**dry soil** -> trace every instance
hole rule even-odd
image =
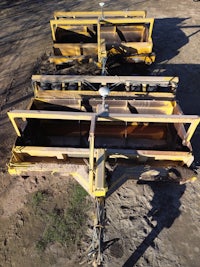
[[[1,25],[0,38],[0,108],[1,112],[0,125],[0,266],[4,267],[51,266],[78,266],[79,255],[80,251],[75,251],[70,260],[64,248],[58,244],[53,244],[41,255],[35,249],[35,244],[41,233],[43,225],[34,216],[31,212],[28,203],[30,195],[37,191],[50,189],[54,197],[54,201],[63,205],[67,202],[66,194],[68,181],[56,177],[52,179],[40,177],[27,179],[16,177],[10,177],[7,173],[6,165],[10,157],[10,152],[16,136],[8,119],[6,112],[11,109],[20,108],[25,108],[32,95],[30,79],[42,55],[51,51],[52,43],[49,24],[54,10],[93,10],[98,9],[98,1],[46,0],[24,0],[8,1],[2,0],[0,4],[0,21]],[[105,251],[106,265],[115,267],[122,266],[126,267],[133,266],[196,267],[200,266],[200,183],[199,179],[194,183],[179,186],[175,184],[138,184],[132,180],[128,180],[111,195],[107,198],[106,203],[108,221],[106,229],[106,240],[113,240],[112,245]],[[107,10],[147,10],[149,17],[155,17],[155,25],[153,34],[154,46],[157,55],[156,62],[150,69],[152,75],[180,76],[180,82],[176,96],[185,114],[200,114],[200,66],[199,62],[200,54],[200,2],[194,2],[190,0],[145,0],[105,1]],[[198,128],[192,140],[196,166],[200,164],[200,128]]]

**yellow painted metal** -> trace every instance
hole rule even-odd
[[[94,186],[94,174],[95,176],[94,169],[94,151],[95,141],[94,137],[95,127],[96,118],[96,114],[94,114],[91,118],[91,123],[89,137],[89,148],[90,152],[89,159],[89,192],[92,194]]]
[[[144,49],[145,51],[140,50],[142,54],[139,54],[128,57],[128,61],[131,62],[139,63],[141,62],[145,62],[145,64],[149,65],[153,63],[154,62],[156,57],[155,54],[148,54],[150,55],[144,54],[149,52],[145,52],[146,50],[146,48]],[[150,51],[149,53],[151,53]]]
[[[89,158],[90,154],[90,152],[89,148],[85,149],[78,148],[72,148],[52,147],[30,146],[16,146],[14,147],[13,148],[13,154],[17,153],[18,157],[20,158],[15,162],[20,163],[21,157],[23,160],[23,154],[25,155],[29,155],[31,157],[56,157],[59,159],[64,159],[65,161],[65,157],[61,157],[60,155],[66,155],[70,157],[78,157]],[[111,158],[118,158],[139,157],[139,156],[153,158],[160,160],[170,160],[176,161],[184,158],[189,160],[191,156],[191,152],[177,151],[167,151],[145,150],[133,150],[129,151],[128,149],[124,150],[119,149],[113,150],[115,149],[105,149],[107,155]],[[98,157],[97,156],[97,149],[94,149],[94,158]],[[22,156],[19,156],[21,154]]]
[[[101,27],[99,20],[97,23],[97,37],[98,51],[98,61],[101,65],[102,62],[101,51],[101,35],[100,31]]]
[[[32,81],[34,92],[34,97],[39,100],[48,102],[51,99],[79,99],[81,102],[83,97],[99,97],[99,91],[90,90],[85,87],[85,83],[91,84],[98,83],[102,86],[108,86],[118,84],[126,85],[127,87],[126,91],[111,91],[109,95],[111,97],[117,97],[131,99],[147,99],[162,100],[162,107],[169,112],[162,112],[166,114],[171,114],[171,108],[175,106],[175,98],[174,94],[178,83],[178,77],[166,77],[144,76],[91,76],[83,75],[85,76],[77,75],[32,75]],[[54,83],[59,83],[63,86],[60,91],[52,90],[42,90],[39,84],[52,84]],[[167,87],[171,88],[169,92],[165,90],[164,92],[148,91],[148,95],[146,91],[149,86],[158,86],[166,88]],[[79,90],[70,90],[65,86],[70,83],[76,84]],[[136,92],[131,90],[130,86],[142,86],[142,91]],[[84,91],[81,86],[84,84]],[[161,107],[157,107],[158,112]]]
[[[52,64],[58,65],[69,62],[71,59],[67,57],[61,56],[53,56],[49,57],[49,59],[50,63],[54,63]],[[81,56],[79,57],[76,58],[78,60],[84,58]],[[76,57],[72,57],[74,58]]]
[[[72,98],[81,99],[82,97],[90,95],[92,97],[99,96],[99,93],[96,91],[76,91],[68,90],[70,91],[65,90],[59,91],[59,94],[56,92],[52,90],[47,90],[43,91],[39,90],[35,90],[35,96],[36,96],[38,100],[50,99],[54,99],[56,98],[61,99],[65,99],[68,97]],[[122,99],[124,97],[132,97],[135,99],[140,99],[143,97],[149,99],[172,101],[174,101],[174,95],[173,93],[151,92],[127,92],[123,91],[125,92],[121,92],[120,91]],[[113,91],[112,90],[108,96],[115,97],[119,96],[119,92]]]
[[[167,161],[182,162],[189,167],[193,161],[194,157],[191,152],[175,151],[167,151],[145,150],[133,150],[129,151],[127,150],[123,152],[118,149],[114,150],[116,151],[109,152],[109,150],[106,150],[106,155],[110,158],[123,158],[127,159],[130,158],[143,159],[144,162],[149,159],[160,161]],[[42,172],[48,172],[51,170],[55,169],[55,172],[60,173],[67,175],[65,168],[66,168],[66,164],[62,165],[59,169],[59,164],[53,164],[47,161],[43,167],[40,167],[40,164],[36,161],[37,162],[32,161],[30,162],[21,160],[18,157],[18,160],[11,159],[11,163],[9,163],[8,168],[9,173],[13,175],[23,175],[23,173]],[[40,148],[42,147],[36,147],[37,151],[34,151],[34,157],[41,157]],[[94,189],[94,171],[91,179],[91,183],[88,182],[88,189],[90,184]],[[28,148],[25,148],[25,154],[32,155]],[[47,152],[53,148],[46,147]],[[20,153],[23,155],[23,148]],[[57,149],[63,149],[58,147]],[[78,149],[77,150],[78,155]],[[95,151],[96,153],[96,148]]]
[[[84,121],[90,122],[89,140],[89,148],[87,143],[87,148],[77,147],[64,147],[68,144],[63,142],[62,147],[57,146],[23,146],[17,145],[13,147],[11,160],[8,167],[9,173],[19,175],[31,172],[43,172],[60,173],[64,175],[72,175],[93,197],[105,197],[108,190],[105,178],[105,163],[107,158],[135,158],[139,160],[174,161],[191,166],[194,158],[190,141],[200,121],[199,116],[182,114],[174,98],[174,93],[147,92],[148,85],[171,86],[175,89],[178,82],[178,77],[168,77],[108,76],[97,76],[35,75],[31,78],[34,86],[35,97],[29,105],[28,110],[17,110],[7,112],[18,137],[22,137],[22,131],[19,126],[17,119],[21,119],[29,123],[29,119],[48,120]],[[93,60],[96,56],[101,67],[109,52],[115,54],[119,53],[114,41],[105,36],[115,36],[118,27],[128,26],[127,35],[132,31],[134,24],[135,34],[141,36],[140,41],[122,41],[123,37],[116,45],[138,51],[133,54],[128,54],[126,58],[128,62],[143,62],[150,64],[155,61],[155,56],[152,52],[153,46],[152,35],[154,19],[146,17],[146,11],[103,11],[96,11],[92,12],[54,12],[54,20],[50,20],[54,49],[59,49],[61,55],[51,57],[50,61],[60,65],[73,59],[81,61],[86,56]],[[106,148],[103,143],[95,148],[95,134],[96,126],[98,122],[111,123],[119,122],[130,126],[131,130],[135,129],[133,125],[143,124],[145,130],[150,123],[166,124],[173,123],[177,134],[181,138],[183,146],[187,147],[187,151],[173,151],[142,149],[132,149]],[[92,107],[93,112],[85,111],[80,101],[85,97],[93,97],[92,101],[97,101],[98,91],[82,90],[80,84],[85,82],[100,84],[104,86],[112,84],[124,84],[127,91],[110,92],[108,99],[116,101],[115,105],[110,105],[110,111],[113,107],[114,112],[107,113],[103,116],[99,114],[97,104]],[[57,43],[56,36],[56,31],[58,27],[64,30],[70,30],[89,38],[88,26],[97,27],[96,35],[92,43]],[[31,110],[35,100],[56,106],[60,100],[73,100],[72,104],[66,101],[65,106],[70,109],[74,104],[79,112],[61,111],[51,111],[39,109]],[[74,160],[89,159],[89,176],[85,177],[79,172],[73,172],[66,173],[66,163],[69,158]],[[143,98],[141,105],[143,113],[136,114],[128,109],[128,101],[134,101],[138,102],[137,97]],[[47,90],[42,92],[40,87],[42,83],[62,83],[62,91]],[[64,90],[65,83],[78,83],[78,91]],[[127,85],[142,85],[143,92],[131,92]],[[148,38],[144,40],[143,35],[148,27]],[[185,130],[184,124],[189,124],[189,129]],[[149,104],[148,100],[152,98],[153,105]],[[120,138],[125,132],[120,130]],[[23,138],[18,138],[19,144]],[[110,44],[110,51],[106,50]],[[156,98],[159,99],[156,106]],[[197,178],[192,176],[191,180]]]
[[[73,43],[69,44],[63,43],[65,44],[56,43],[53,47],[60,50],[60,54],[61,52],[62,56],[57,56],[65,58],[65,62],[66,60],[70,60],[72,59],[71,57],[73,56],[73,59],[77,59],[78,60],[87,56],[95,57],[97,55],[98,51],[98,47],[96,43]],[[56,55],[55,58],[57,57]],[[99,43],[100,45],[100,42]]]
[[[147,85],[159,84],[161,86],[165,86],[172,85],[174,88],[178,82],[178,77],[139,77],[135,76],[131,77],[127,76],[108,77],[100,76],[93,77],[89,76],[47,76],[36,75],[32,77],[35,93],[35,99],[32,99],[28,110],[21,110],[9,111],[8,115],[19,138],[23,131],[19,129],[18,119],[27,120],[31,119],[48,120],[67,120],[85,121],[90,122],[89,143],[89,147],[85,148],[73,147],[21,146],[17,145],[13,147],[11,160],[8,167],[9,173],[13,175],[24,175],[33,172],[52,172],[61,174],[65,176],[71,174],[88,192],[92,197],[105,197],[108,190],[105,180],[105,165],[106,158],[123,158],[128,159],[133,158],[141,162],[152,161],[173,161],[190,166],[194,159],[190,142],[196,128],[200,121],[199,116],[191,115],[184,115],[176,102],[172,93],[145,92]],[[142,149],[129,149],[107,148],[102,149],[95,146],[95,135],[96,123],[100,122],[110,123],[117,122],[124,122],[130,125],[137,125],[141,123],[146,127],[153,122],[154,123],[164,124],[173,123],[177,132],[183,142],[183,146],[187,146],[188,152],[182,151],[173,151]],[[95,91],[82,90],[76,91],[48,91],[41,91],[39,87],[41,83],[52,83],[57,82],[61,83],[70,82],[80,84],[85,81],[92,83],[98,83],[103,85],[110,84],[143,84],[144,92],[115,92],[111,92],[108,99],[110,104],[110,113],[105,116],[98,115],[98,108],[93,106],[93,112],[86,112],[81,109],[81,99],[88,95],[93,96],[93,101],[99,97],[99,93]],[[69,158],[76,161],[80,158],[85,158],[89,159],[89,177],[84,177],[83,173],[74,172],[66,173],[66,164]],[[32,110],[32,106],[36,106],[34,101],[39,101],[41,105],[51,104],[59,105],[63,102],[68,106],[70,103],[69,99],[73,99],[72,105],[77,105],[79,112],[61,111],[49,111],[40,109]],[[129,102],[134,101],[132,106],[142,107],[142,113],[126,113],[128,102],[122,98],[127,98]],[[113,105],[114,111],[117,106],[118,113],[111,112]],[[184,124],[190,124],[189,129],[185,130]],[[141,96],[140,100],[136,100],[139,94]],[[111,104],[112,101],[116,101],[115,105]],[[119,107],[116,98],[120,101]],[[148,110],[148,114],[144,113]],[[195,180],[195,177],[190,178]]]
[[[175,115],[141,114],[124,114],[112,113],[107,117],[98,117],[98,120],[101,121],[119,120],[129,122],[158,122],[163,123],[161,122],[168,123],[187,123],[197,125],[199,121],[199,116],[195,115]],[[82,120],[91,121],[91,119],[94,115],[94,113],[88,112],[78,112],[80,113],[75,112],[55,111],[33,110],[12,110],[8,112],[8,115],[12,122],[15,118],[25,118],[40,119],[63,120]]]
[[[105,196],[108,189],[105,185],[106,183],[105,165],[106,159],[106,151],[105,149],[99,148],[98,150],[97,148],[96,165],[95,183],[94,189],[94,193],[96,197],[100,197],[100,196],[104,197]]]
[[[32,82],[47,82],[51,83],[58,82],[80,82],[87,81],[91,83],[125,83],[127,82],[135,84],[154,84],[164,85],[166,86],[172,84],[177,85],[179,81],[179,78],[175,76],[164,76],[166,77],[158,76],[102,76],[74,75],[33,75],[32,78]],[[59,94],[57,90],[56,92],[59,98]],[[110,93],[118,93],[114,91]],[[155,93],[159,94],[159,91]],[[122,93],[124,92],[120,92],[120,94]]]
[[[104,26],[113,25],[114,32],[110,31],[110,36],[109,38],[117,34],[116,29],[117,25],[120,26],[128,25],[128,27],[134,27],[132,30],[137,30],[139,35],[141,34],[141,38],[144,33],[145,25],[149,25],[148,28],[148,39],[144,40],[128,42],[118,41],[113,40],[113,44],[121,45],[128,49],[133,48],[137,51],[136,55],[131,54],[126,56],[126,60],[137,63],[138,62],[145,62],[146,64],[150,64],[155,61],[155,56],[152,52],[153,46],[152,38],[152,34],[154,22],[154,18],[146,18],[146,11],[104,11],[104,16],[102,17],[101,11],[96,11],[92,12],[56,12],[54,15],[55,20],[50,20],[50,24],[52,35],[52,39],[58,46],[56,38],[56,31],[58,27],[65,30],[75,31],[77,33],[86,37],[87,35],[89,38],[87,27],[90,26],[97,27],[97,50],[96,55],[98,58],[98,63],[100,66],[106,57],[109,50],[106,50],[107,40],[103,36]],[[75,56],[81,56],[81,49],[77,49],[77,53],[74,53],[76,49],[72,47],[69,40],[65,45],[65,47],[62,43],[59,49],[63,57],[51,57],[51,62],[57,64],[61,64],[66,63],[72,60],[80,60]],[[75,46],[78,44],[72,42]],[[86,56],[85,55],[84,51],[82,56]],[[65,50],[61,49],[61,47],[65,48]],[[120,52],[116,50],[118,53]]]
[[[79,18],[88,17],[99,17],[103,14],[102,13],[101,11],[77,11],[79,12],[73,11],[69,12],[61,11],[55,11],[54,13],[54,17],[55,19],[68,18],[68,17],[75,18],[81,17]],[[104,17],[140,17],[145,18],[146,16],[146,11],[131,11],[127,10],[125,11],[121,10],[123,11],[104,11]]]
[[[88,179],[89,178],[84,177],[84,176],[77,172],[71,172],[69,175],[73,176],[80,185],[90,194],[91,194],[91,193],[88,187],[89,186]]]
[[[189,129],[188,129],[183,141],[183,144],[188,145],[188,144],[190,141],[200,121],[199,117],[198,119],[194,120],[192,124],[191,122]]]
[[[19,170],[15,168],[13,168],[9,166],[8,167],[8,173],[11,175],[21,175],[21,171],[20,173]]]
[[[100,121],[119,120],[129,122],[143,122],[174,123],[179,125],[181,123],[188,123],[191,125],[187,131],[187,133],[183,128],[180,134],[180,132],[177,133],[183,138],[183,145],[190,147],[190,140],[195,130],[198,125],[200,120],[198,116],[190,115],[162,115],[158,114],[154,115],[145,114],[139,115],[141,114],[110,114],[110,117],[98,117],[99,122]],[[61,112],[30,110],[32,111],[23,111],[17,110],[19,111],[12,111],[8,112],[8,115],[18,136],[21,136],[21,132],[18,127],[15,120],[17,118],[26,118],[47,119],[72,120],[77,117],[77,112]],[[90,189],[92,191],[94,175],[94,126],[93,124],[91,129],[89,138],[90,142],[90,169],[89,173]],[[79,120],[92,121],[95,125],[94,120],[94,113],[90,113],[80,112],[78,118]],[[62,154],[59,153],[57,156],[59,158],[63,158]]]
[[[99,122],[100,121],[111,121],[111,120],[131,122],[144,122],[177,123],[188,123],[190,124],[195,123],[195,126],[199,121],[199,117],[196,115],[174,115],[142,114],[124,114],[112,113],[107,117],[98,117]],[[94,113],[88,112],[78,112],[80,113],[75,112],[55,111],[33,110],[26,111],[24,110],[13,110],[8,112],[8,116],[12,119],[19,118],[24,118],[47,119],[56,120],[54,119],[61,120],[74,120],[75,118],[79,120],[91,121],[92,116],[93,117]]]
[[[122,18],[124,19],[118,18],[111,18],[108,20],[99,20],[99,18],[95,18],[89,19],[90,18],[86,19],[66,19],[54,20],[50,20],[51,29],[53,30],[52,33],[55,32],[55,28],[58,26],[67,25],[97,25],[98,23],[102,25],[111,24],[115,25],[116,24],[143,24],[147,23],[150,24],[149,33],[150,36],[153,36],[152,35],[154,20],[153,18]],[[53,39],[54,41],[56,40],[54,39]]]
[[[91,193],[95,196],[93,197],[105,197],[108,190],[107,186],[106,188],[104,188],[100,190],[96,190]]]
[[[69,56],[70,51],[68,48],[68,56],[51,56],[49,59],[50,63],[52,63],[56,65],[59,65],[71,62],[72,60],[76,60],[78,62],[82,62],[85,58],[86,56],[81,55],[77,56]],[[130,56],[126,58],[128,62],[133,63],[138,63],[145,62],[145,64],[149,65],[153,63],[154,62],[156,57],[154,54],[150,55],[142,54],[138,54],[136,55]],[[101,52],[103,51],[105,52],[105,49],[100,49],[102,50],[98,53],[99,50],[97,50],[98,58],[101,62],[103,58],[107,58],[106,57],[106,54]],[[105,47],[104,43],[106,42],[102,41],[102,46],[98,46],[102,48]],[[100,68],[102,65],[102,63],[101,64],[98,60],[97,65]],[[96,55],[95,54],[93,61],[95,61],[95,59]],[[72,54],[74,50],[72,48]],[[105,55],[105,56],[103,56],[101,55]],[[93,57],[89,58],[92,59],[92,58]]]
[[[11,116],[13,115],[9,113],[11,112],[8,112],[8,115],[11,122],[18,136],[21,136],[21,134],[18,126],[15,120],[15,117]]]
[[[75,148],[54,147],[34,146],[17,146],[13,147],[13,153],[22,154],[20,155],[26,154],[32,157],[36,157],[34,156],[41,157],[55,157],[58,159],[65,159],[64,155],[66,155],[68,157],[80,157],[89,158],[89,152],[90,154],[89,148],[79,148],[78,150]],[[96,157],[96,152],[95,150],[94,157]]]
[[[156,57],[155,54],[149,55],[137,54],[139,55],[136,55],[128,57],[129,61],[130,62],[134,62],[138,63],[141,62],[145,62],[145,64],[149,64],[148,65],[154,62]],[[50,62],[50,63],[54,63],[56,65],[67,63],[71,61],[72,59],[71,57],[67,56],[52,56],[49,58]],[[78,61],[82,61],[83,60],[85,56],[73,56],[73,60],[74,59]],[[98,57],[100,61],[102,57],[101,56],[103,53],[104,55],[106,54],[101,52],[106,50],[104,50],[102,49]],[[102,46],[103,48],[105,43],[103,40],[102,42]],[[101,66],[100,64],[99,66]],[[68,51],[69,53],[69,50]],[[104,59],[104,56],[103,57]]]
[[[182,152],[172,151],[163,151],[145,150],[138,150],[138,156],[140,157],[144,157],[151,158],[155,160],[164,161],[166,160],[177,161],[183,162],[185,164],[189,167],[193,161],[194,159],[194,157],[191,152],[186,152],[180,151]]]
[[[191,138],[196,128],[199,123],[200,119],[197,115],[170,115],[150,114],[152,115],[146,114],[124,114],[112,113],[107,117],[98,117],[98,120],[101,121],[119,120],[127,122],[141,122],[174,123],[186,123],[191,124],[184,139],[187,143]],[[29,119],[27,118],[43,119],[74,120],[77,116],[77,112],[52,111],[34,110],[26,111],[22,110],[8,111],[8,115],[18,136],[22,136],[15,120],[17,118],[22,118]],[[78,112],[78,120],[92,121],[91,120],[94,115],[94,113]]]
[[[13,153],[17,153],[17,155],[23,158],[23,154],[28,155],[32,157],[56,157],[59,159],[64,159],[66,158],[62,155],[66,155],[69,157],[80,157],[89,158],[90,154],[90,152],[89,148],[85,149],[68,148],[56,147],[52,147],[30,146],[16,146],[14,147],[13,148]],[[125,151],[118,149],[117,151],[111,150],[112,151],[106,149],[106,154],[110,156],[108,157],[114,158],[121,157],[125,157],[125,158],[133,156],[133,157],[137,157],[141,156],[150,157],[161,160],[166,160],[170,158],[170,159],[174,161],[179,160],[185,158],[185,159],[189,159],[192,153],[188,152],[166,151],[142,150],[131,150],[131,154],[129,150],[125,150]],[[96,153],[98,152],[95,148],[93,157],[95,158],[97,157]],[[20,159],[18,159],[18,164],[20,161]],[[117,152],[117,155],[114,154]]]

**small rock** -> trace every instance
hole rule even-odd
[[[24,226],[24,220],[22,219],[18,219],[17,223],[18,223],[19,226]]]

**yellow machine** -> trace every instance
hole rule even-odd
[[[95,264],[100,265],[103,260],[102,252],[104,220],[104,200],[124,178],[143,179],[142,172],[142,166],[148,165],[157,170],[157,175],[148,179],[169,181],[170,180],[180,183],[195,180],[195,173],[189,169],[194,160],[192,148],[190,141],[200,120],[199,116],[193,115],[184,115],[175,98],[178,77],[118,76],[54,75],[33,75],[32,80],[34,95],[26,110],[14,110],[7,112],[17,134],[17,138],[12,150],[12,156],[8,165],[9,174],[26,176],[39,174],[48,175],[56,173],[66,177],[72,175],[96,201],[97,219],[94,228],[96,239],[91,247],[90,256],[92,255]],[[153,19],[147,19],[145,11],[107,12],[102,11],[98,12],[54,12],[55,19],[51,21],[51,26],[54,45],[54,56],[49,59],[57,65],[66,63],[70,61],[87,59],[97,61],[103,70],[109,57],[119,54],[123,55],[124,61],[152,63],[156,58],[152,51],[152,39]],[[113,175],[113,165],[123,166],[124,173],[120,175]],[[72,168],[71,166],[83,166],[80,172],[78,168]]]
[[[146,11],[141,11],[96,11],[91,12],[54,12],[54,20],[50,21],[52,36],[54,43],[54,54],[51,58],[51,61],[57,65],[68,63],[75,60],[79,61],[90,60],[97,62],[100,67],[103,67],[107,61],[112,61],[117,56],[122,58],[125,62],[136,63],[140,63],[142,62],[149,65],[155,61],[155,55],[153,51],[152,33],[153,29],[154,19],[150,18],[146,18]]]
[[[91,196],[96,199],[96,218],[93,238],[88,256],[96,265],[101,265],[103,261],[103,231],[105,222],[104,199],[113,192],[117,185],[128,179],[143,179],[141,167],[147,164],[157,171],[158,175],[147,178],[157,181],[171,181],[182,183],[196,179],[193,171],[189,169],[194,159],[190,142],[192,136],[200,120],[198,116],[192,115],[184,115],[174,97],[174,93],[178,81],[176,77],[101,76],[76,76],[54,75],[37,75],[32,77],[34,96],[26,110],[13,110],[7,113],[18,136],[12,151],[12,156],[8,166],[9,173],[13,175],[52,175],[56,173],[64,177],[73,176]],[[123,173],[119,176],[112,170],[113,160],[115,165],[123,166]],[[186,131],[185,124],[189,125]]]
[[[72,163],[74,158],[79,159],[79,164],[85,164],[84,159],[88,159],[89,169],[88,177],[75,176],[85,189],[94,197],[105,197],[108,190],[105,173],[105,162],[111,159],[130,159],[139,163],[159,161],[161,166],[166,160],[169,166],[180,165],[190,166],[194,160],[190,140],[199,122],[199,117],[192,115],[183,115],[179,106],[174,98],[174,91],[179,79],[172,77],[105,76],[76,76],[54,75],[34,75],[32,79],[35,94],[27,110],[13,110],[7,113],[18,136],[12,152],[13,155],[9,164],[9,170],[10,174],[25,175],[40,172],[56,172],[68,176],[67,163]],[[191,125],[186,132],[184,124]],[[19,125],[19,119],[23,120]]]

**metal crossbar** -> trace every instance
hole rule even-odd
[[[98,115],[98,121],[113,121],[136,122],[143,122],[166,123],[175,123],[179,124],[182,123],[186,123],[191,124],[185,135],[183,141],[184,144],[187,144],[190,140],[194,132],[200,121],[200,117],[196,115],[169,115],[151,114],[153,115],[145,114],[124,114],[112,113],[108,116],[104,117]],[[34,119],[67,120],[80,120],[91,121],[95,114],[90,112],[73,112],[55,111],[33,110],[15,110],[8,112],[8,115],[18,136],[22,136],[21,135],[19,128],[16,122],[16,118],[26,119],[30,118]]]

